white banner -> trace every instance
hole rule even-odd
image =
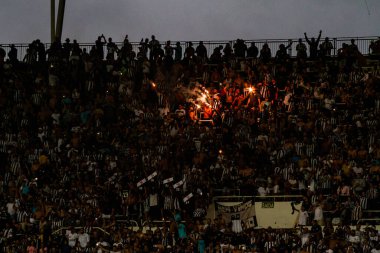
[[[158,173],[157,172],[156,170],[155,172],[154,172],[150,175],[147,177],[148,182],[149,181],[155,177],[156,177]]]
[[[182,180],[178,182],[173,185],[174,190],[175,189],[184,184],[184,181]]]
[[[191,193],[189,194],[183,198],[183,202],[185,203],[190,199],[193,197],[193,193]]]
[[[256,226],[254,216],[255,218],[255,207],[252,201],[253,200],[251,200],[246,202],[233,205],[222,205],[224,204],[218,202],[216,203],[215,204],[216,213],[222,215],[226,222],[227,223],[233,222],[240,219],[241,223],[242,229],[246,229],[251,228]]]
[[[167,184],[173,181],[175,179],[172,177],[170,178],[166,178],[168,179],[163,180],[163,184]]]
[[[143,185],[143,184],[147,182],[147,179],[145,178],[141,180],[137,183],[137,187],[139,187]]]

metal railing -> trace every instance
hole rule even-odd
[[[364,55],[368,55],[371,53],[369,48],[372,41],[376,41],[380,38],[377,36],[369,36],[367,37],[343,37],[331,38],[330,40],[333,45],[332,56],[337,56],[338,50],[342,47],[343,43],[350,44],[353,38],[360,52]],[[265,43],[267,43],[272,52],[272,56],[275,56],[276,52],[279,48],[280,44],[288,45],[292,40],[293,42],[292,46],[288,50],[289,55],[292,57],[296,57],[296,46],[298,43],[298,38],[294,38],[290,39],[271,39],[249,40],[245,40],[245,44],[249,47],[252,42],[256,42],[255,43],[259,50],[260,50]],[[215,48],[229,44],[233,47],[237,40],[222,40],[220,41],[202,41],[206,48],[209,56],[212,54]],[[27,48],[29,47],[29,43],[13,43],[18,52],[18,59],[22,61],[26,53]],[[189,44],[189,42],[192,42],[194,48],[198,47],[200,41],[179,41],[184,53],[185,49]],[[95,44],[96,43],[80,43],[79,45],[82,50],[86,49],[88,53]],[[132,47],[133,51],[137,53],[139,48],[140,44],[139,42],[131,42]],[[10,50],[10,44],[0,44],[0,45],[6,52],[7,55]],[[115,43],[120,49],[123,45],[123,42],[117,42]],[[51,43],[44,43],[46,49],[50,48]],[[170,45],[174,47],[176,42],[172,41]],[[160,42],[160,43],[163,48],[166,43],[164,42]],[[321,38],[320,43],[324,42],[324,38]],[[106,46],[104,46],[104,50],[106,51]]]
[[[216,202],[218,201],[223,202],[232,202],[249,200],[253,200],[254,202],[269,201],[291,201],[300,200],[304,197],[301,195],[275,195],[259,196],[251,195],[247,196],[243,196],[237,195],[239,196],[233,195],[229,195],[231,196],[217,196],[213,197],[213,201]]]
[[[375,225],[377,228],[380,224],[380,218],[361,218],[363,219],[359,219],[357,222],[358,225]]]
[[[63,231],[70,229],[72,227],[62,227],[52,232],[52,234],[58,234],[62,232]],[[105,234],[105,235],[109,235],[111,234],[104,229],[105,228],[97,227],[92,227],[92,229],[98,230]],[[84,227],[74,227],[75,230],[81,229]]]
[[[214,196],[224,196],[235,195],[240,196],[241,194],[240,195],[241,190],[238,188],[225,188],[221,189],[213,189],[213,191],[212,191]]]

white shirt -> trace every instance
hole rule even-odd
[[[298,186],[299,190],[303,190],[306,189],[305,183],[301,180],[298,182]]]
[[[298,225],[302,225],[303,226],[307,225],[308,213],[307,211],[300,211],[298,221]]]
[[[360,237],[357,235],[350,235],[348,238],[349,242],[354,243],[359,243],[360,241]]]
[[[82,233],[78,234],[78,240],[80,244],[81,247],[83,248],[87,247],[88,243],[90,242],[90,238],[88,234],[86,233]]]
[[[58,113],[53,113],[51,116],[53,120],[53,123],[58,124],[60,124],[60,116],[62,116]]]
[[[355,173],[358,174],[362,174],[363,172],[363,168],[361,167],[357,167],[355,166],[352,168]]]
[[[103,247],[108,247],[109,245],[107,242],[103,241],[104,242],[100,242],[100,245]],[[103,251],[100,247],[97,251],[97,253],[102,253]]]
[[[3,232],[2,236],[5,238],[11,238],[13,235],[13,229],[11,228],[6,228]]]
[[[170,111],[168,107],[163,107],[165,108],[160,108],[158,109],[160,113],[160,116],[166,116]]]
[[[310,237],[309,233],[305,233],[301,235],[301,242],[302,246],[303,246],[308,243],[309,243],[309,237]]]
[[[15,203],[7,203],[6,205],[8,214],[12,216],[14,215],[16,211],[15,210],[16,206]]]
[[[70,247],[75,247],[76,243],[76,241],[78,238],[78,234],[74,232],[73,234],[71,231],[69,231],[66,234],[67,239],[68,237],[68,243]]]
[[[314,220],[320,221],[318,220],[323,220],[323,211],[321,207],[319,206],[318,205],[315,209],[314,214]]]
[[[331,110],[333,105],[335,101],[333,99],[329,99],[327,98],[324,100],[325,104],[325,108],[329,110]]]
[[[266,196],[267,194],[267,192],[265,188],[261,186],[258,188],[258,192],[260,196]]]
[[[315,187],[316,185],[314,179],[312,179],[309,186],[310,186],[309,190],[312,192],[315,192]]]
[[[292,94],[290,93],[288,93],[285,97],[283,102],[285,105],[289,105],[291,97],[292,97]]]
[[[185,116],[186,115],[186,111],[183,109],[178,109],[175,111],[175,115],[176,114],[180,117]]]
[[[156,194],[150,194],[149,199],[149,203],[151,207],[153,206],[157,206],[158,204],[158,195]]]
[[[274,185],[273,189],[273,193],[276,194],[280,193],[279,185],[277,184],[275,185]]]

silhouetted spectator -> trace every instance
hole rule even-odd
[[[259,51],[255,44],[255,42],[251,42],[251,44],[249,48],[247,50],[247,56],[248,58],[252,58],[256,59],[259,53]]]
[[[148,44],[149,50],[150,48],[149,56],[149,60],[153,60],[154,56],[157,55],[157,51],[159,48],[160,44],[158,40],[156,38],[154,34],[153,36],[152,34],[151,39]]]
[[[37,38],[35,45],[38,57],[38,62],[40,63],[44,63],[46,60],[46,54],[45,45],[38,39]]]
[[[222,55],[223,60],[227,62],[232,56],[233,52],[233,50],[230,43],[226,43],[223,49],[223,57]]]
[[[177,62],[181,60],[182,58],[182,48],[179,41],[178,43],[177,41],[176,46],[174,49],[175,51],[175,61]]]
[[[263,63],[267,63],[271,60],[272,56],[271,51],[268,44],[266,43],[264,43],[261,50],[260,51],[260,59]]]
[[[111,60],[115,59],[115,53],[118,53],[118,49],[117,45],[113,42],[111,36],[109,39],[108,37],[108,42],[106,46],[107,46],[107,54],[106,59],[113,59]]]
[[[193,46],[193,43],[192,42],[188,42],[188,45],[185,50],[184,54],[184,58],[186,58],[188,60],[193,58],[195,54],[195,50]]]
[[[278,63],[283,63],[287,60],[288,60],[290,56],[289,55],[287,51],[292,45],[292,43],[291,41],[288,45],[288,46],[283,45],[285,44],[280,44],[278,51],[276,52],[276,56],[275,56],[277,64]]]
[[[203,41],[200,41],[198,46],[197,46],[195,51],[197,56],[201,59],[203,60],[207,60],[208,56],[207,54],[207,50],[204,44],[203,45]]]
[[[104,45],[108,44],[107,43],[105,36],[103,34],[100,36],[98,36],[97,40],[95,42],[95,49],[97,54],[99,58],[99,59],[103,60],[104,58]]]
[[[3,62],[5,61],[6,51],[5,52],[4,48],[0,47],[0,62],[4,63]]]
[[[8,56],[11,64],[15,64],[18,63],[18,51],[14,44],[11,44],[10,47],[10,51],[8,52]]]
[[[210,57],[210,62],[214,64],[218,64],[222,62],[222,55],[221,51],[223,48],[223,46],[219,46],[215,48],[211,56]]]
[[[240,39],[237,39],[235,44],[234,45],[234,52],[236,57],[240,58],[244,58],[246,57],[247,47],[245,44],[244,40]]]
[[[334,47],[333,46],[331,42],[327,36],[324,41],[324,42],[321,43],[319,47],[320,47],[320,55],[323,59],[328,58],[331,56],[331,52]]]
[[[66,61],[70,60],[69,59],[72,48],[72,44],[70,43],[70,39],[68,38],[66,38],[65,43],[63,43],[62,47],[63,59]]]
[[[307,57],[307,48],[305,42],[304,44],[301,38],[298,40],[298,44],[296,45],[296,49],[297,53],[296,56],[298,60],[305,60]]]
[[[309,41],[309,39],[306,33],[304,33],[305,38],[307,43],[308,43],[309,47],[309,58],[313,60],[317,58],[318,56],[318,50],[319,42],[321,37],[322,31],[320,31],[318,36],[316,40],[313,36]]]

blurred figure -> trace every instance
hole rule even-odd
[[[319,31],[319,34],[316,40],[313,36],[309,41],[309,39],[305,31],[304,35],[307,43],[308,43],[309,47],[309,53],[310,51],[309,57],[311,60],[315,60],[318,56],[318,50],[319,42],[321,37],[322,31]]]
[[[298,44],[296,46],[297,55],[296,56],[298,60],[305,60],[307,57],[307,48],[305,42],[304,44],[301,38],[298,40]]]
[[[330,58],[331,56],[331,52],[333,48],[333,46],[331,42],[327,36],[322,44],[321,42],[320,49],[320,55],[323,59]]]
[[[18,51],[14,44],[11,44],[10,47],[10,51],[8,53],[8,57],[11,64],[16,64],[18,63],[18,59],[17,57]],[[1,48],[0,50],[1,52]]]
[[[250,46],[247,50],[247,58],[252,58],[256,59],[259,53],[259,51],[256,45],[255,46],[255,42],[251,42],[251,44]]]
[[[260,59],[264,64],[269,63],[270,59],[271,61],[272,56],[271,51],[267,43],[264,43],[261,50],[260,51]]]

